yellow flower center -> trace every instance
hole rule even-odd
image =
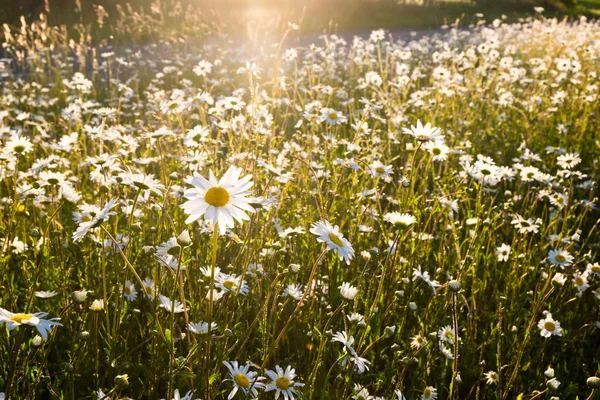
[[[424,391],[423,396],[426,398],[430,398],[432,394],[430,389],[428,388],[427,387]]]
[[[381,174],[385,172],[385,169],[382,167],[377,167],[376,170],[377,173]]]
[[[229,290],[230,290],[238,285],[236,283],[235,281],[228,280],[223,282],[223,286]]]
[[[335,244],[340,247],[343,247],[343,243],[339,236],[333,233],[330,233],[328,236],[331,241]]]
[[[275,381],[276,387],[281,390],[287,390],[291,385],[291,381],[284,377],[278,377]]]
[[[562,263],[566,261],[566,257],[565,256],[561,254],[557,254],[556,256],[555,254],[555,259],[558,263]]]
[[[596,273],[600,273],[600,265],[597,265],[595,264],[591,266],[591,270]]]
[[[577,277],[575,281],[578,286],[583,286],[585,282],[584,281],[581,277]]]
[[[552,332],[556,330],[556,324],[552,321],[547,321],[544,323],[544,327],[547,331]]]
[[[236,384],[241,387],[245,389],[249,388],[250,384],[250,382],[247,376],[243,374],[239,373],[238,372],[233,378]]]
[[[221,187],[216,186],[211,188],[206,192],[205,197],[205,201],[210,205],[216,207],[222,207],[228,204],[230,199],[230,196],[227,190]]]
[[[338,118],[338,115],[335,113],[329,113],[328,118],[332,120],[334,120]]]
[[[25,146],[23,145],[17,145],[14,147],[14,151],[18,153],[20,153],[24,151],[25,150]]]
[[[10,320],[14,321],[20,324],[21,324],[25,321],[27,321],[33,317],[33,315],[31,314],[16,314],[11,317],[10,316]]]

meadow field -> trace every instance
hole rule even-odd
[[[517,21],[476,15],[468,24],[450,23],[431,31],[414,33],[380,29],[361,35],[334,32],[306,37],[300,19],[255,25],[237,37],[229,36],[210,15],[180,12],[180,36],[165,36],[167,12],[158,8],[144,14],[123,8],[113,31],[103,32],[103,9],[97,7],[94,25],[52,26],[45,14],[1,27],[0,74],[0,399],[277,399],[334,400],[593,399],[600,398],[600,234],[598,204],[600,168],[600,21],[586,18],[553,18],[537,7]]]

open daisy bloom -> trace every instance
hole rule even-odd
[[[562,329],[559,322],[553,319],[552,315],[548,312],[546,312],[546,316],[538,322],[538,326],[541,330],[540,334],[545,338],[548,338],[553,335],[562,336]]]
[[[327,250],[335,250],[338,254],[341,260],[345,260],[348,265],[354,257],[354,250],[348,240],[344,238],[342,233],[339,232],[339,228],[336,224],[335,228],[327,221],[320,221],[313,224],[310,232],[317,236],[317,241],[327,244]]]
[[[234,386],[227,399],[231,400],[240,389],[244,395],[252,398],[256,398],[258,394],[258,390],[265,387],[264,383],[259,382],[265,378],[263,377],[257,377],[258,373],[254,371],[249,371],[250,365],[239,366],[237,361],[228,362],[223,360],[223,363],[229,371],[230,375],[230,379],[226,379],[223,381],[232,381]]]
[[[44,341],[47,340],[48,333],[52,328],[54,326],[62,326],[62,324],[55,322],[60,318],[53,318],[48,320],[43,318],[48,315],[48,313],[42,312],[31,314],[25,314],[19,313],[15,314],[4,309],[0,308],[0,323],[6,323],[10,332],[19,326],[24,325],[32,326],[36,328]]]
[[[275,399],[278,399],[282,393],[286,400],[294,400],[295,388],[303,386],[305,385],[302,383],[294,382],[294,378],[296,377],[295,370],[289,366],[284,371],[280,366],[276,365],[276,371],[269,370],[265,370],[265,374],[273,381],[266,385],[265,392],[276,390]]]
[[[181,206],[189,216],[184,223],[194,222],[204,215],[205,219],[211,222],[213,226],[218,225],[220,234],[225,234],[227,228],[233,228],[234,220],[240,222],[250,219],[246,212],[255,212],[254,208],[249,205],[248,190],[253,185],[251,174],[239,180],[242,169],[231,166],[218,182],[211,169],[208,180],[196,173],[192,176],[186,178],[186,182],[194,187],[185,190],[184,196],[188,201]]]
[[[419,119],[417,122],[417,126],[411,126],[411,128],[403,128],[404,133],[414,137],[417,141],[422,142],[426,142],[436,140],[440,140],[444,138],[444,136],[440,128],[434,127],[428,122],[424,127]]]

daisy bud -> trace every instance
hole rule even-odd
[[[79,331],[77,335],[80,340],[88,340],[90,337],[90,333],[87,331]]]
[[[396,328],[395,324],[394,326],[386,326],[385,330],[385,334],[386,338],[393,337],[395,333]]]
[[[131,228],[134,232],[138,233],[142,231],[141,225],[138,223],[134,223],[136,224],[132,224]]]
[[[561,383],[555,378],[551,378],[547,383],[548,388],[552,390],[557,390]]]
[[[596,377],[589,377],[586,381],[587,386],[593,389],[599,389],[600,387],[600,378]]]
[[[41,336],[37,335],[32,339],[32,345],[36,347],[38,347],[42,344],[42,340]]]
[[[413,311],[414,311],[418,308],[417,307],[416,303],[412,302],[409,303],[409,308]]]
[[[460,291],[461,289],[461,283],[457,280],[451,280],[448,285],[450,290],[455,293]]]
[[[233,332],[229,329],[225,329],[224,331],[224,335],[228,337],[232,337],[233,336]]]
[[[186,228],[177,238],[177,242],[181,247],[185,247],[191,245],[192,241],[188,230]]]
[[[29,236],[33,238],[38,238],[40,237],[40,233],[38,229],[34,228],[29,231]]]
[[[554,369],[552,368],[548,368],[544,373],[545,377],[549,379],[555,378],[554,377]]]
[[[459,384],[462,383],[462,379],[460,373],[461,372],[457,372],[457,374],[454,380],[455,380],[455,382]]]

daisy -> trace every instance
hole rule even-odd
[[[230,361],[232,362],[223,361],[223,363],[229,371],[231,377],[222,381],[231,381],[234,386],[228,396],[228,400],[231,400],[240,389],[244,394],[245,396],[249,396],[252,398],[257,398],[259,388],[264,390],[265,384],[259,381],[266,379],[263,377],[257,377],[258,373],[254,371],[249,371],[250,365],[239,366],[237,361]]]
[[[59,292],[53,291],[49,292],[45,291],[37,291],[34,293],[36,297],[46,299],[54,297],[59,294],[57,293]]]
[[[340,112],[333,109],[326,108],[321,109],[321,114],[318,118],[318,122],[327,122],[328,125],[336,125],[341,124],[346,122],[346,117]]]
[[[303,285],[299,283],[297,284],[288,284],[286,288],[284,290],[282,294],[282,297],[291,297],[296,300],[298,301],[302,299],[303,293]]]
[[[117,203],[117,199],[112,199],[107,202],[103,209],[100,210],[96,213],[92,213],[88,214],[90,219],[85,220],[79,224],[78,228],[72,236],[72,240],[75,242],[80,241],[90,230],[98,227],[112,216],[118,214],[115,212],[110,210],[115,207]]]
[[[541,220],[533,220],[532,218],[526,219],[519,215],[517,215],[510,223],[516,227],[520,233],[529,233],[527,232],[537,233],[539,230],[539,225],[541,224]]]
[[[370,172],[373,177],[376,178],[382,177],[384,181],[389,182],[393,173],[393,167],[390,165],[385,165],[378,161],[374,161],[369,167]]]
[[[546,312],[546,316],[538,322],[538,326],[541,330],[541,336],[548,338],[552,335],[562,336],[562,329],[559,322],[553,319],[551,313]]]
[[[14,135],[7,141],[5,149],[8,153],[19,154],[25,154],[30,152],[33,150],[33,146],[29,138],[24,137],[19,135]]]
[[[265,374],[272,380],[266,387],[265,392],[276,390],[275,399],[279,398],[281,393],[286,400],[294,400],[295,388],[304,386],[303,383],[294,382],[294,378],[296,377],[295,370],[289,366],[286,367],[285,372],[281,367],[276,364],[276,371],[269,370],[265,370]]]
[[[598,277],[600,277],[600,263],[596,262],[596,263],[587,265],[587,271],[588,271]]]
[[[358,289],[355,287],[350,285],[350,283],[345,282],[344,281],[340,287],[340,293],[343,298],[349,300],[353,300],[356,296],[358,293]]]
[[[577,272],[573,275],[573,280],[572,280],[575,286],[578,290],[579,292],[583,292],[587,290],[589,288],[588,277],[587,271],[583,273]]]
[[[335,250],[338,254],[341,260],[345,260],[348,265],[354,257],[354,250],[348,240],[346,240],[340,232],[338,226],[333,226],[327,221],[320,221],[313,224],[310,232],[317,236],[317,241],[327,244],[327,250]]]
[[[123,294],[127,301],[132,301],[136,300],[137,296],[137,291],[134,284],[132,283],[128,280],[127,279],[123,287]]]
[[[161,307],[170,312],[176,313],[175,314],[184,312],[184,307],[180,302],[176,300],[172,300],[166,296],[162,295],[159,294],[159,299],[161,303],[160,306]]]
[[[423,146],[424,149],[429,152],[432,157],[432,161],[445,161],[450,151],[450,148],[444,144],[443,140],[436,140],[434,141],[430,141],[426,142]]]
[[[241,276],[237,277],[235,274],[227,274],[221,273],[215,276],[215,284],[216,288],[220,289],[224,292],[238,293],[242,295],[246,295],[249,291],[249,288],[244,279],[243,281]]]
[[[551,263],[558,266],[567,266],[571,265],[574,257],[566,250],[550,250],[548,254],[548,258]]]
[[[45,319],[43,318],[49,314],[44,312],[39,312],[32,314],[23,314],[19,313],[15,314],[8,311],[0,307],[0,323],[6,323],[10,332],[19,326],[24,325],[28,325],[36,328],[44,341],[47,341],[48,333],[52,328],[54,326],[61,326],[63,325],[57,322],[60,318]]]
[[[178,389],[175,389],[174,393],[173,394],[173,400],[193,400],[193,395],[195,391],[191,390],[187,392],[184,396],[181,396],[181,395]],[[195,400],[200,400],[199,398]]]
[[[185,220],[186,224],[197,220],[204,215],[205,219],[211,222],[213,226],[218,226],[220,235],[225,234],[227,228],[233,228],[235,220],[239,222],[250,219],[245,212],[256,212],[249,204],[248,189],[253,185],[251,174],[239,179],[242,169],[231,166],[218,182],[211,169],[208,181],[197,173],[186,178],[186,182],[194,187],[184,190],[184,196],[188,201],[181,206],[189,217]]]
[[[444,341],[439,341],[438,345],[440,350],[445,357],[450,360],[452,360],[454,359],[454,355],[451,348],[447,347]]]
[[[500,247],[496,248],[496,254],[499,262],[507,261],[509,257],[511,251],[511,247],[510,246],[506,244],[502,244]]]
[[[454,343],[455,337],[454,331],[450,325],[447,325],[439,330],[438,335],[441,341],[448,342],[446,343],[452,344]]]
[[[213,64],[207,61],[203,60],[201,60],[193,69],[193,71],[196,75],[201,76],[205,76],[211,72]]]
[[[497,384],[498,382],[498,376],[497,372],[493,371],[490,371],[483,374],[486,380],[486,383],[490,385],[493,384]]]
[[[104,300],[102,299],[97,299],[93,301],[89,308],[92,311],[100,311],[104,309]]]
[[[193,333],[195,334],[199,334],[203,335],[207,333],[208,333],[208,323],[206,322],[202,322],[196,323],[190,322],[188,325],[188,330]],[[211,331],[215,330],[217,328],[217,324],[215,322],[211,322]]]
[[[557,158],[557,162],[562,168],[567,169],[571,169],[573,168],[581,162],[581,159],[577,153],[568,153],[563,155],[559,155]]]
[[[384,221],[388,222],[395,226],[399,228],[406,228],[412,225],[416,222],[416,218],[410,214],[404,213],[395,212],[391,212],[384,215]]]
[[[417,127],[413,126],[412,125],[410,129],[406,128],[402,128],[404,133],[412,136],[416,139],[421,142],[426,142],[436,140],[440,140],[444,138],[444,136],[440,128],[434,127],[428,122],[424,127],[419,119],[417,122]]]
[[[436,400],[437,398],[437,391],[434,387],[428,386],[427,386],[424,391],[422,396],[421,397],[422,400]]]
[[[161,197],[165,188],[158,180],[156,180],[152,174],[147,175],[142,173],[123,172],[120,176],[123,178],[123,184],[130,186],[146,193],[154,192]]]
[[[419,349],[426,345],[427,345],[427,341],[423,336],[419,335],[414,335],[411,339],[411,341],[410,346],[413,348],[418,350]]]

